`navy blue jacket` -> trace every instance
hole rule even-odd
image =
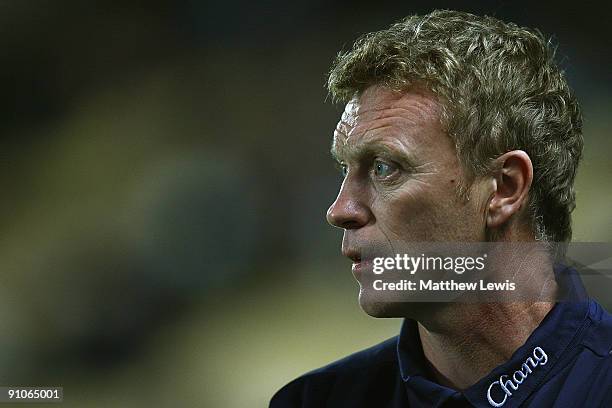
[[[612,317],[596,301],[586,298],[557,303],[523,345],[515,351],[510,360],[494,369],[490,373],[468,389],[459,391],[437,384],[428,370],[422,350],[416,322],[405,318],[400,335],[304,375],[289,383],[274,395],[270,404],[271,408],[292,407],[463,407],[467,406],[486,407],[612,407]]]

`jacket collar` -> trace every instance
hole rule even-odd
[[[438,384],[430,379],[428,364],[423,353],[416,320],[405,319],[398,339],[397,350],[400,372],[410,398],[427,405],[434,406],[446,399],[462,396],[476,407],[511,407],[518,406],[536,390],[562,357],[568,356],[577,345],[579,335],[588,318],[589,305],[584,288],[576,272],[569,268],[555,268],[555,276],[561,290],[563,302],[557,303],[523,345],[516,350],[508,361],[497,367],[471,387],[461,392]]]

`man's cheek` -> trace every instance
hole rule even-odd
[[[433,205],[424,197],[419,197],[413,194],[405,194],[395,198],[392,202],[387,202],[385,206],[379,206],[375,210],[378,215],[376,218],[380,226],[389,232],[387,238],[408,241],[421,241],[428,240],[433,214]]]

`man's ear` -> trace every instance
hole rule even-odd
[[[497,159],[498,164],[494,182],[495,187],[489,202],[486,222],[489,228],[498,228],[507,222],[513,214],[518,213],[527,203],[528,194],[533,178],[533,166],[528,154],[521,150],[514,150],[504,154]]]

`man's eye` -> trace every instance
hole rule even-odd
[[[348,172],[347,165],[344,163],[337,163],[337,166],[342,176],[342,177],[346,177],[346,176]]]
[[[395,167],[387,163],[378,160],[374,162],[374,173],[377,177],[381,178],[385,178],[393,174],[396,169]]]

